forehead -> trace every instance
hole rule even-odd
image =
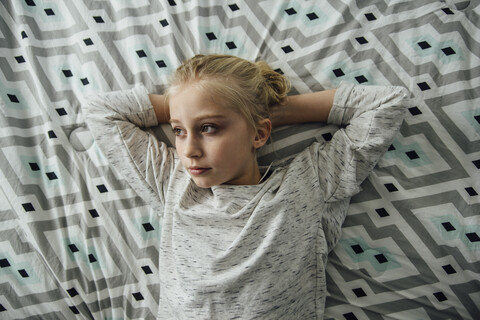
[[[169,100],[169,105],[171,120],[171,122],[180,122],[195,119],[209,117],[222,118],[226,119],[241,116],[230,108],[228,108],[223,106],[219,103],[210,95],[205,93],[200,86],[190,85],[185,85],[174,93]]]

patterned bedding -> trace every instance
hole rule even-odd
[[[155,319],[159,294],[158,241],[161,232],[157,213],[152,210],[107,163],[84,124],[80,101],[91,92],[126,89],[142,82],[151,92],[162,92],[169,74],[186,58],[196,53],[227,53],[253,60],[262,58],[293,81],[293,94],[336,87],[342,81],[371,85],[402,85],[411,91],[411,106],[400,133],[363,186],[363,191],[353,198],[340,242],[329,257],[326,319],[479,319],[480,315],[480,7],[476,1],[442,1],[420,0],[363,1],[337,0],[307,1],[240,0],[216,1],[143,0],[102,1],[2,0],[0,7],[0,319]],[[272,142],[259,155],[260,163],[293,155],[314,140],[327,141],[337,128],[318,124],[277,128]],[[171,141],[170,131],[160,127],[154,131],[160,139]]]

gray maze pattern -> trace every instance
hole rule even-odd
[[[331,88],[344,81],[369,85],[403,85],[412,92],[410,109],[400,133],[352,203],[342,237],[329,259],[326,319],[472,319],[480,317],[480,172],[480,6],[474,1],[320,1],[181,1],[177,0],[73,1],[8,0],[0,2],[0,169],[0,319],[154,319],[159,295],[158,240],[161,232],[159,218],[108,164],[83,123],[81,100],[91,92],[127,89],[141,82],[152,92],[162,92],[169,74],[186,58],[196,53],[229,53],[249,59],[263,59],[292,80],[294,93]],[[276,129],[272,145],[266,147],[259,156],[260,163],[268,163],[272,158],[290,156],[313,141],[328,141],[336,128],[319,125],[304,125]],[[156,129],[159,139],[172,141],[168,130]]]

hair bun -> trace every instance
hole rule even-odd
[[[275,105],[282,102],[286,97],[291,87],[290,81],[283,75],[277,72],[270,67],[266,62],[262,61],[258,61],[256,64],[260,74],[263,77],[265,86],[263,88],[259,88],[260,92],[263,91],[264,103],[269,106]]]

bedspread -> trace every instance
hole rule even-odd
[[[197,53],[228,53],[252,60],[265,59],[275,70],[289,76],[293,85],[292,94],[333,88],[343,81],[367,85],[397,85],[407,87],[411,93],[408,115],[396,139],[352,201],[339,244],[329,256],[326,319],[479,319],[480,313],[480,6],[477,1],[331,0],[306,1],[240,0],[218,1],[145,0],[100,1],[96,0],[1,0],[0,13],[0,319],[155,319],[158,303],[158,244],[161,231],[158,211],[154,212],[107,163],[84,123],[81,102],[89,93],[125,89],[141,83],[152,92],[163,92],[168,77],[183,60]],[[259,153],[259,162],[266,165],[274,158],[291,156],[315,140],[328,142],[336,127],[317,124],[276,128],[272,142]],[[172,143],[172,135],[164,126],[153,130],[159,139]]]

